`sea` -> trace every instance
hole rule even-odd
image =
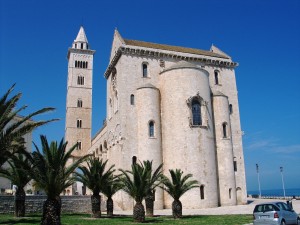
[[[261,190],[261,195],[264,196],[270,196],[283,197],[284,195],[283,189],[272,189],[268,190]],[[300,188],[293,188],[289,189],[285,189],[285,196],[291,196],[289,197],[296,196],[300,196]],[[248,191],[247,194],[250,195],[259,195],[259,191],[257,190],[253,191]]]

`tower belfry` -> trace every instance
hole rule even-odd
[[[68,61],[68,71],[67,90],[66,113],[65,139],[68,143],[69,148],[78,142],[77,150],[73,151],[72,155],[74,159],[86,155],[91,145],[92,103],[92,87],[93,65],[93,56],[95,51],[90,49],[88,41],[83,27],[81,26],[77,36],[73,43],[71,48],[69,48],[67,57]]]

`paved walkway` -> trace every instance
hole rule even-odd
[[[216,215],[237,214],[252,214],[255,206],[257,204],[265,202],[283,201],[285,200],[271,199],[255,199],[249,198],[248,201],[248,205],[228,206],[218,207],[214,208],[200,209],[184,209],[184,205],[183,208],[183,215]],[[172,213],[171,209],[164,209],[162,210],[155,210],[154,213],[156,215],[172,215]],[[300,214],[300,200],[294,200],[292,201],[294,210],[299,214]],[[132,210],[128,211],[117,211],[113,212],[116,214],[127,215],[132,215]]]

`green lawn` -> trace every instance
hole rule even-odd
[[[156,224],[160,225],[164,224],[181,225],[197,225],[201,224],[216,225],[240,225],[250,223],[252,222],[252,215],[212,215],[206,215],[204,216],[184,216],[184,218],[180,220],[175,220],[171,217],[165,216],[160,216],[152,218],[146,218],[146,224]],[[113,218],[106,218],[104,215],[103,218],[97,219],[92,219],[89,214],[62,214],[62,224],[65,225],[109,225],[130,225],[138,223],[134,223],[132,217],[128,216],[117,216]],[[23,218],[16,218],[11,215],[0,215],[0,224],[27,225],[32,225],[40,223],[41,215],[29,215]]]

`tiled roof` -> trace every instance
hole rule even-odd
[[[126,45],[130,45],[134,46],[150,48],[157,49],[172,51],[186,53],[209,56],[221,58],[229,59],[229,57],[209,51],[202,50],[198,49],[190,48],[175,46],[154,43],[141,41],[124,39]]]

